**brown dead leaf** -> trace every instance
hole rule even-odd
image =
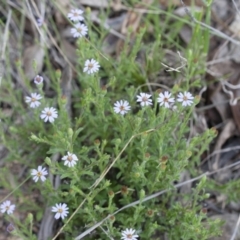
[[[102,51],[105,53],[109,54],[113,54],[116,50],[117,44],[119,40],[119,38],[116,34],[109,32],[109,33],[104,40],[102,46]],[[108,19],[106,23],[110,30],[111,29],[112,29],[118,32],[121,30],[121,27],[125,18],[126,18],[126,13],[124,13],[120,15],[113,18]]]
[[[69,43],[66,39],[62,39],[61,44],[61,48],[64,54],[71,63],[75,66],[75,65],[77,61],[76,47],[75,47]]]
[[[215,85],[214,93],[213,91],[210,97],[211,100],[221,117],[222,121],[224,121],[232,117],[231,112],[229,105],[229,102],[227,102],[229,99],[229,97],[221,90],[222,88],[220,84],[218,84],[217,87]]]
[[[143,14],[142,12],[136,12],[132,10],[128,10],[128,11],[121,27],[121,33],[125,36],[126,36],[129,30],[130,27],[131,29],[131,39],[134,40],[134,39],[139,27],[141,18],[142,18]],[[147,5],[151,5],[153,1],[154,0],[143,0],[141,4],[137,4],[133,7],[136,8],[141,9],[145,9],[146,4]],[[123,46],[123,42],[124,43],[122,39],[120,39],[117,44],[117,54],[118,56],[121,51]]]
[[[58,26],[59,25],[66,25],[68,22],[66,18],[67,14],[71,8],[70,3],[70,1],[68,0],[55,0],[56,4],[60,10],[59,12],[56,8],[56,10],[54,16],[55,16],[55,20]]]
[[[216,152],[222,149],[225,142],[230,138],[235,135],[236,131],[236,126],[235,122],[231,119],[229,119],[225,125],[221,133],[220,133],[214,149],[214,153],[216,150]],[[212,165],[212,169],[215,170],[219,169],[220,167],[219,161],[220,159],[220,153],[217,153]],[[222,174],[222,173],[223,172],[219,173]]]
[[[139,26],[140,21],[143,14],[143,13],[133,11],[129,10],[124,21],[123,22],[122,26],[121,31],[122,34],[126,35],[130,26],[133,31],[133,35],[134,34],[136,33]],[[142,3],[143,4],[137,4],[133,7],[139,9],[144,9],[146,5],[151,5],[153,1],[154,0],[143,0]]]
[[[235,62],[240,63],[240,46],[237,45],[232,43],[229,43],[229,54]],[[239,14],[236,14],[235,17],[234,21],[231,24],[229,28],[232,32],[234,37],[235,35],[239,40],[240,38],[240,18]]]
[[[238,129],[238,132],[240,132],[240,105],[239,103],[235,105],[231,105],[231,109],[233,114],[234,119]]]
[[[213,1],[211,8],[212,10],[213,15],[222,20],[223,21],[227,20],[229,17],[229,15],[232,15],[231,7],[231,4],[229,4],[229,0],[218,0],[216,1],[217,0]],[[231,11],[231,14],[228,13],[230,13]]]
[[[44,53],[45,55],[43,47],[37,44],[35,44],[25,49],[23,56],[23,67],[26,78],[30,80],[34,78],[39,72],[41,72],[43,65]],[[36,69],[34,69],[33,62],[37,63],[36,64]]]

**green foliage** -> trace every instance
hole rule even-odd
[[[1,125],[1,140],[8,150],[8,154],[5,160],[8,167],[13,167],[16,163],[27,168],[26,180],[27,190],[21,184],[17,189],[9,184],[7,167],[0,170],[1,186],[14,191],[14,195],[22,199],[23,211],[31,212],[23,223],[13,218],[17,230],[13,233],[25,239],[36,239],[37,233],[33,231],[32,225],[40,221],[45,207],[53,206],[57,203],[66,203],[69,208],[69,215],[64,221],[64,239],[72,239],[98,222],[109,216],[87,239],[107,239],[106,234],[117,239],[121,236],[120,232],[126,228],[134,228],[142,239],[160,239],[160,235],[164,234],[170,239],[207,239],[218,234],[219,223],[208,219],[201,209],[199,202],[208,197],[204,192],[208,180],[203,178],[191,192],[183,196],[175,189],[174,183],[179,180],[181,173],[187,169],[195,176],[200,173],[194,168],[199,164],[201,154],[207,149],[210,142],[215,136],[213,129],[189,139],[189,124],[194,106],[185,108],[178,104],[175,111],[159,106],[156,100],[158,92],[154,90],[152,107],[141,108],[136,102],[136,96],[140,91],[147,92],[146,79],[155,79],[161,67],[161,59],[164,55],[162,46],[173,47],[179,46],[175,39],[184,21],[160,25],[159,16],[149,14],[144,21],[147,26],[154,22],[153,31],[157,35],[149,36],[146,27],[140,30],[136,37],[133,47],[129,48],[130,40],[130,33],[117,60],[108,56],[108,60],[100,54],[101,43],[95,33],[90,33],[90,42],[83,39],[78,39],[78,61],[77,84],[81,85],[81,91],[73,89],[72,95],[73,103],[73,117],[69,117],[66,110],[66,102],[62,97],[60,85],[60,72],[53,70],[48,58],[47,70],[52,76],[52,87],[56,95],[53,99],[45,98],[40,107],[36,109],[27,108],[24,102],[22,90],[13,90],[9,79],[3,79],[0,98],[1,102],[11,106],[11,119],[0,111]],[[203,67],[207,52],[208,34],[201,38],[203,30],[197,26],[194,30],[193,41],[184,52],[188,63],[184,70],[185,78],[180,84],[170,83],[174,97],[179,92],[188,90],[192,87],[200,86],[199,78],[204,72]],[[34,183],[30,177],[30,169],[36,169],[38,165],[44,165],[52,175],[60,176],[61,183],[56,189],[48,178],[44,183]],[[38,117],[44,107],[58,105],[58,117],[53,124],[45,123]],[[93,58],[99,61],[101,66],[100,72],[94,75],[87,75],[81,71],[85,60]],[[114,113],[113,104],[122,99],[129,101],[132,110],[124,116]],[[68,152],[76,154],[79,160],[72,169],[64,165],[60,158]],[[40,192],[39,204],[27,200],[34,190]],[[139,51],[143,51],[146,62],[144,68],[136,61]],[[163,194],[150,200],[146,197],[162,190],[168,190]],[[164,37],[165,32],[170,30],[174,26],[178,30]],[[19,178],[16,174],[12,180],[15,186],[19,184]],[[127,207],[127,205],[139,200],[137,204]],[[101,82],[106,78],[106,86]],[[62,156],[55,160],[54,156],[58,155]],[[196,96],[194,105],[199,102]],[[44,94],[44,88],[38,90]],[[149,37],[154,39],[150,44]],[[128,4],[135,4],[135,0]],[[186,201],[179,201],[182,197]],[[38,91],[32,87],[32,91]],[[198,63],[194,64],[196,58]]]

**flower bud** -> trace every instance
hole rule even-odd
[[[7,226],[7,229],[6,230],[10,233],[14,231],[15,229],[14,225],[11,223]]]
[[[111,189],[108,193],[108,196],[111,198],[113,198],[115,194],[114,193]]]
[[[40,140],[36,135],[32,134],[30,138],[32,140],[38,142]]]
[[[154,211],[150,209],[148,209],[146,213],[147,216],[149,217],[153,217],[154,215]]]
[[[49,166],[53,165],[52,164],[51,159],[48,157],[45,158],[45,163]]]
[[[140,199],[142,200],[145,196],[145,192],[142,188],[140,191]]]
[[[32,223],[33,221],[33,214],[32,213],[28,213],[26,221],[29,223]]]
[[[150,153],[146,152],[148,153],[145,153],[145,158],[150,158],[151,154],[150,156]]]
[[[56,75],[57,79],[60,79],[61,77],[61,70],[59,69],[56,70]]]
[[[71,140],[73,136],[73,132],[72,128],[69,128],[68,131],[68,135]]]
[[[134,175],[135,178],[139,178],[141,175],[139,172],[135,172]]]
[[[122,185],[121,190],[122,195],[127,195],[128,193],[128,187],[127,186],[123,186]]]
[[[99,139],[95,139],[94,144],[98,146],[100,145],[100,140]]]
[[[113,223],[115,220],[115,216],[110,216],[109,218]]]

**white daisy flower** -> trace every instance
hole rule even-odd
[[[40,116],[41,119],[44,119],[44,122],[47,122],[48,121],[52,123],[53,121],[54,123],[55,118],[59,117],[58,116],[58,113],[56,109],[52,107],[51,108],[47,107],[45,107]]]
[[[52,212],[56,212],[55,217],[55,219],[59,219],[61,217],[63,219],[67,216],[69,212],[68,211],[69,207],[68,209],[67,204],[63,203],[64,204],[60,203],[52,207]]]
[[[76,155],[69,152],[68,151],[67,155],[65,155],[62,159],[64,162],[65,160],[64,165],[67,165],[69,167],[73,167],[73,166],[77,164],[75,163],[79,160],[78,159]]]
[[[86,36],[86,35],[88,31],[88,29],[86,25],[79,23],[78,23],[74,25],[74,28],[71,28],[71,33],[72,33],[74,38],[80,38],[84,36]]]
[[[126,114],[131,108],[129,105],[128,101],[122,100],[118,101],[114,104],[114,112],[116,113],[120,113],[122,115]]]
[[[41,105],[40,101],[37,101],[43,98],[42,97],[40,94],[35,93],[31,93],[31,97],[27,96],[26,98],[25,96],[25,102],[29,104],[31,108],[36,108]]]
[[[183,93],[179,93],[177,97],[178,97],[177,100],[178,102],[182,102],[182,106],[191,106],[193,102],[194,97],[192,95],[190,92],[186,92],[186,91]]]
[[[98,62],[96,60],[92,59],[91,60],[87,60],[85,61],[85,65],[83,71],[83,72],[87,72],[88,74],[92,74],[98,71],[99,71],[100,66]]]
[[[44,108],[41,115],[40,116],[41,119],[44,119],[44,122],[47,122],[48,121],[52,123],[53,121],[54,123],[55,118],[59,117],[58,116],[58,113],[56,109],[57,108],[49,107],[51,108],[46,107],[48,108]]]
[[[140,93],[140,95],[137,95],[137,102],[140,102],[140,104],[143,108],[143,106],[147,106],[152,105],[152,99],[150,99],[151,95],[146,93]]]
[[[77,21],[83,21],[84,19],[83,15],[82,17],[83,11],[80,9],[73,9],[69,12],[71,13],[68,13],[67,17],[72,21],[76,22]]]
[[[173,103],[174,103],[175,99],[174,101],[174,98],[171,98],[171,93],[170,93],[167,91],[163,92],[165,93],[160,93],[159,96],[159,98],[157,98],[158,103],[159,101],[160,106],[164,106],[163,105],[165,106],[163,107],[170,108],[170,104]]]
[[[42,166],[38,166],[38,169],[37,170],[33,169],[31,173],[32,177],[33,175],[33,179],[36,183],[39,179],[40,178],[43,183],[46,179],[45,175],[49,174],[48,173],[45,167],[44,169]]]
[[[42,83],[43,81],[43,77],[42,77],[38,75],[34,78],[34,83],[38,85]]]
[[[7,212],[8,215],[13,213],[14,209],[15,209],[15,205],[11,205],[11,201],[8,200],[4,202],[0,205],[1,212],[3,213]]]
[[[121,233],[122,235],[121,239],[126,240],[137,240],[138,236],[139,237],[137,234],[133,234],[135,233],[135,230],[131,228],[129,229],[127,229]]]

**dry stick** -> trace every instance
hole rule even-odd
[[[132,140],[138,136],[143,135],[141,134],[146,134],[150,133],[154,131],[156,131],[156,129],[149,129],[149,130],[142,132],[139,133],[132,136],[128,141],[124,147],[118,155],[114,160],[109,166],[101,175],[91,187],[96,188],[98,185],[106,175],[108,172],[112,167],[115,163],[120,157],[127,147],[131,142]]]
[[[0,201],[1,204],[3,202],[7,199],[18,189],[32,177],[30,176],[28,177],[21,183],[15,188],[6,196],[2,199]]]
[[[229,56],[227,57],[216,59],[213,58],[213,60],[207,62],[206,64],[207,66],[212,65],[214,65],[218,63],[222,63],[228,61],[228,60],[232,60],[232,58],[233,57]]]
[[[222,105],[230,102],[228,101],[230,100],[226,100],[216,103],[210,104],[206,106],[195,109],[196,112],[200,112],[211,109],[212,108],[216,108],[214,107]]]
[[[173,68],[161,62],[162,65],[167,68],[166,71],[169,72],[175,71],[176,72],[182,72],[179,70],[186,66],[187,62],[187,60],[181,56],[180,52],[179,51],[177,52],[180,58],[181,64],[181,66],[176,68]]]
[[[232,89],[236,89],[234,90],[240,89],[240,84],[234,85],[226,81],[224,81],[224,84],[228,87]]]
[[[215,155],[231,151],[238,150],[240,149],[240,146],[234,146],[236,147],[231,147],[219,150],[216,150],[207,156],[206,158],[202,160],[201,165],[202,165],[208,160]]]
[[[233,167],[237,165],[240,165],[240,159],[239,161],[230,165],[211,172],[207,172],[197,177],[186,181],[175,185],[174,184],[173,189],[166,189],[146,197],[142,200],[138,200],[127,205],[114,212],[114,213],[108,216],[84,232],[74,239],[75,240],[79,240],[81,239],[90,233],[95,229],[102,224],[108,219],[112,216],[113,216],[122,211],[128,208],[142,203],[155,198],[171,190],[178,188],[182,186],[200,179],[205,176],[209,176],[220,171],[222,171]]]
[[[236,3],[235,0],[232,0],[233,3],[235,8],[236,8],[237,12],[239,15],[240,17],[240,12]]]
[[[7,18],[7,22],[5,26],[5,29],[3,39],[1,55],[0,64],[0,86],[1,84],[2,78],[4,74],[4,65],[3,67],[5,60],[5,56],[4,58],[6,48],[6,44],[8,40],[8,33],[10,21],[12,13],[12,11],[13,10],[9,9]]]
[[[198,24],[204,28],[206,28],[210,30],[216,34],[217,35],[237,45],[240,45],[240,42],[230,37],[224,33],[202,22],[201,22],[194,18],[190,11],[189,11],[187,7],[183,1],[184,0],[180,0],[180,2],[183,6],[184,7],[187,14],[188,14],[192,21],[196,23],[197,24]]]
[[[240,214],[235,228],[232,236],[230,240],[234,240],[237,234],[239,225],[240,225]]]
[[[4,59],[5,52],[6,48],[6,44],[8,40],[8,33],[10,21],[11,19],[12,11],[13,10],[9,9],[7,18],[7,22],[6,22],[4,34],[3,39],[2,48],[1,57],[1,61],[5,60]]]
[[[231,91],[226,89],[225,84],[226,83],[222,82],[221,81],[222,89],[224,92],[225,93],[229,95],[230,96],[230,100],[229,103],[231,106],[235,106],[236,105],[239,98],[239,97],[234,98],[234,93]]]
[[[41,45],[43,44],[43,42],[47,43],[45,44],[48,45],[46,39],[45,34],[44,36],[43,30],[42,32],[37,24],[31,9],[31,7],[28,0],[26,0],[27,8],[29,9],[30,17],[33,23],[37,29],[38,33],[39,32],[41,39],[40,37],[40,41]],[[35,4],[36,9],[34,10],[37,10],[38,14],[40,15],[40,14]],[[42,47],[44,46],[42,46],[40,46]]]

